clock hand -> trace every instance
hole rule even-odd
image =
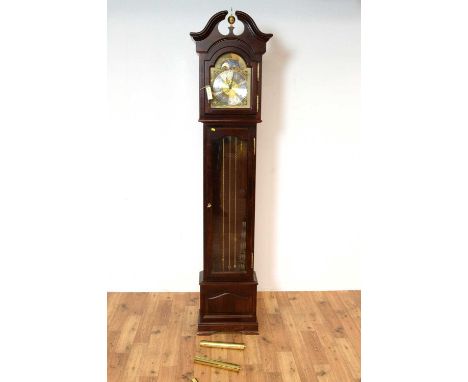
[[[231,77],[229,87],[231,89],[233,81],[233,71],[230,71]]]

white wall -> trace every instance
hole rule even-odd
[[[360,242],[358,229],[360,214],[358,200],[360,69],[360,2],[355,0],[314,1],[257,1],[179,2],[131,0],[108,0],[108,79],[110,127],[107,147],[103,148],[103,155],[109,155],[109,173],[104,175],[116,186],[109,196],[109,239],[108,290],[164,290],[179,291],[198,290],[198,272],[202,267],[202,127],[198,121],[198,58],[188,32],[201,30],[214,12],[232,7],[249,13],[263,32],[275,34],[267,46],[263,67],[263,123],[258,127],[255,263],[261,290],[319,290],[360,288],[359,263]]]

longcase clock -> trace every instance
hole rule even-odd
[[[257,123],[261,123],[261,86],[262,56],[266,50],[266,43],[273,35],[261,32],[251,17],[240,10],[228,17],[229,33],[223,36],[218,29],[219,24],[226,19],[228,12],[222,11],[212,16],[202,31],[189,33],[196,42],[196,50],[199,56],[199,101],[200,115],[199,122],[203,122],[204,230],[204,254],[203,269],[199,274],[200,292],[200,307],[198,327],[199,334],[221,331],[233,331],[258,334],[258,323],[256,313],[257,278],[254,268],[255,175],[256,137]],[[238,22],[243,22],[244,30],[239,36],[234,33]]]

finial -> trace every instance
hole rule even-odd
[[[231,13],[229,17],[228,16],[228,21],[230,25],[233,25],[235,21],[235,18],[233,14],[232,7],[231,8]]]

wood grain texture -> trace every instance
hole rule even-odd
[[[199,299],[199,293],[108,293],[107,337],[108,341],[108,382],[154,382],[187,381],[194,376],[201,382],[266,381],[336,382],[360,381],[360,291],[337,291],[333,292],[259,292],[257,310],[260,332],[257,337],[235,333],[221,333],[208,336],[196,336]],[[237,373],[194,364],[193,359],[194,354],[202,354],[242,365],[241,372]],[[245,351],[208,348],[200,348],[199,343],[201,339],[246,343]]]

